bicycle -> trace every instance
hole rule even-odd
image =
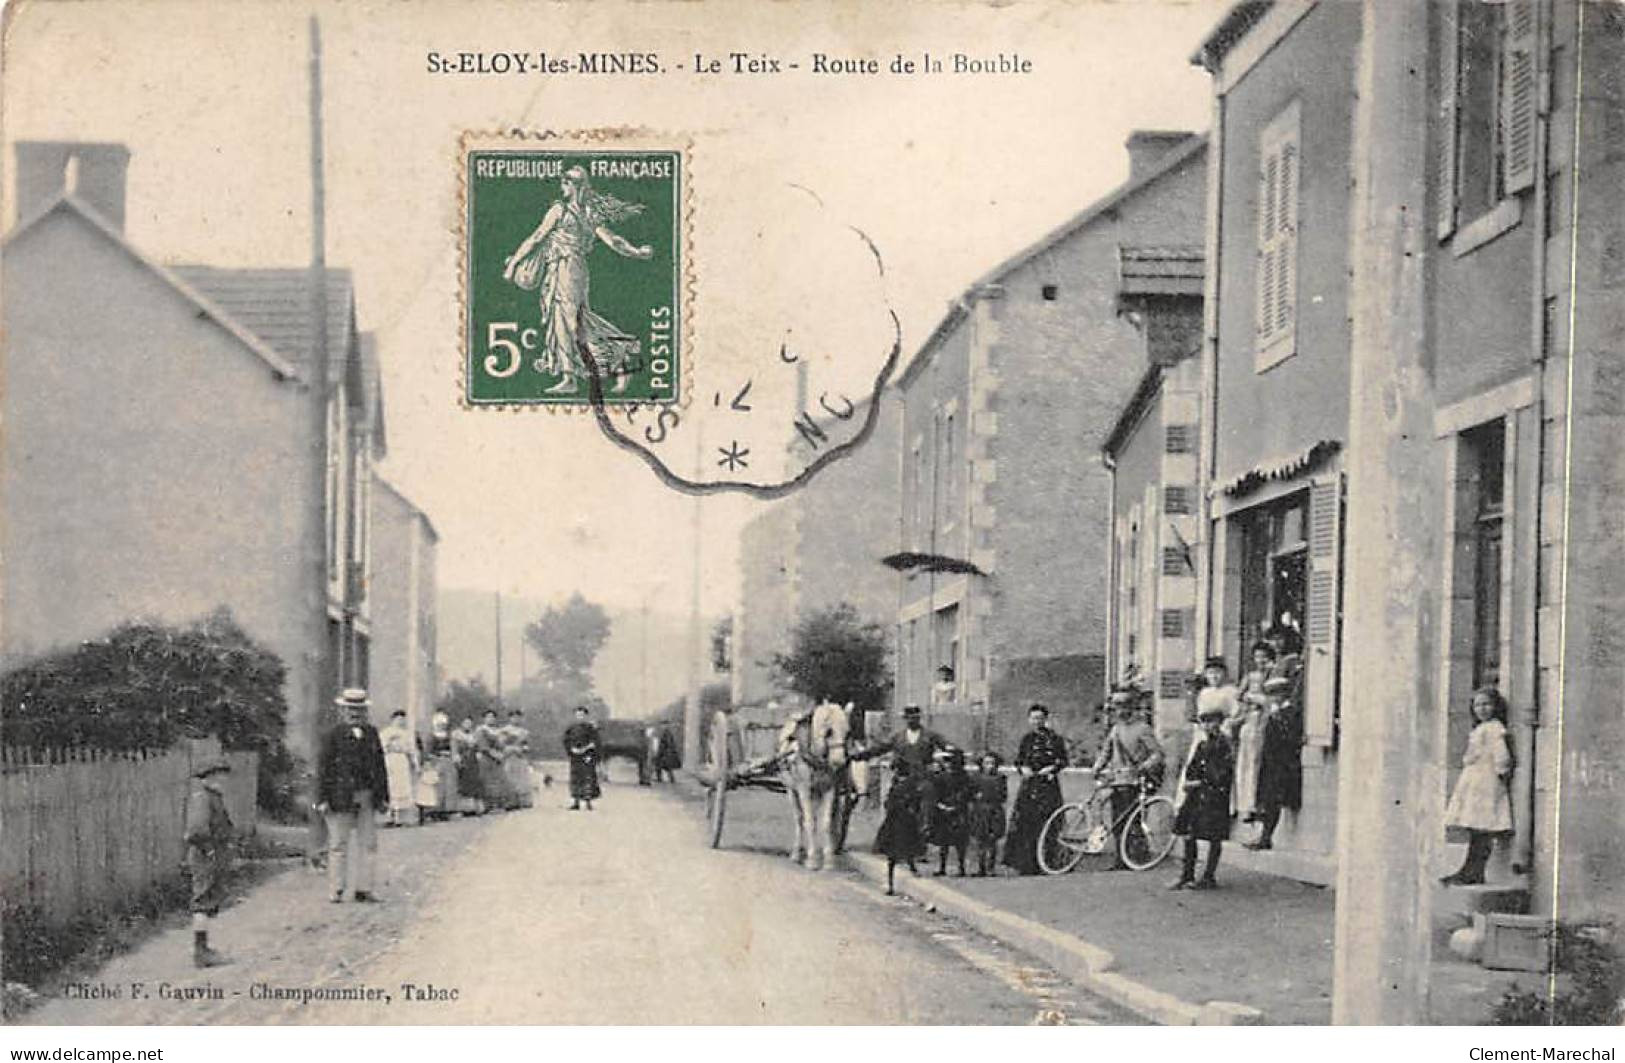
[[[1109,853],[1115,836],[1122,863],[1136,872],[1155,868],[1174,848],[1175,803],[1168,797],[1158,793],[1152,781],[1142,778],[1134,804],[1113,822],[1110,812],[1110,786],[1100,785],[1086,801],[1065,803],[1048,817],[1039,836],[1038,859],[1041,870],[1050,875],[1064,874],[1075,868],[1085,856]]]

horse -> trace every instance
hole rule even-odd
[[[846,746],[849,723],[846,711],[839,705],[825,701],[809,712],[797,715],[786,723],[779,733],[778,750],[783,781],[792,802],[796,833],[790,857],[814,871],[833,868],[835,848],[832,839],[832,825],[841,782],[847,766]]]

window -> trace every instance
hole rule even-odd
[[[1044,301],[1055,301],[1058,295],[1058,286],[1054,284],[1046,284],[1041,287],[1041,294]]]
[[[338,580],[339,564],[342,553],[340,535],[342,525],[340,518],[341,491],[339,434],[342,430],[336,402],[329,402],[329,409],[326,446],[326,513],[328,578],[330,582]]]
[[[1437,231],[1441,240],[1457,233],[1458,253],[1503,232],[1517,222],[1519,207],[1512,197],[1534,186],[1536,148],[1537,20],[1534,0],[1447,0],[1440,7],[1438,62],[1439,128],[1436,139]]]
[[[1327,747],[1335,743],[1341,607],[1342,486],[1340,473],[1314,477],[1306,490],[1254,507],[1232,518],[1239,582],[1239,621],[1236,650],[1243,667],[1250,667],[1252,644],[1273,628],[1280,633],[1286,652],[1302,652],[1305,742]]]
[[[941,502],[941,513],[937,524],[942,527],[953,526],[958,510],[958,470],[955,413],[949,412],[942,418],[942,446],[940,464],[942,481],[940,494]]]
[[[1295,101],[1273,119],[1260,135],[1257,211],[1256,313],[1255,320],[1256,344],[1255,369],[1262,371],[1294,353],[1295,341],[1297,255],[1299,224],[1299,183],[1300,161],[1299,106]]]
[[[933,702],[938,703],[957,701],[957,684],[939,681],[939,670],[945,667],[952,670],[952,675],[957,677],[960,671],[958,657],[959,652],[958,605],[951,605],[934,613],[934,657],[932,666]]]
[[[1501,616],[1504,504],[1504,472],[1505,434],[1503,421],[1498,420],[1464,434],[1472,484],[1473,504],[1467,518],[1472,521],[1471,544],[1473,551],[1472,629],[1473,633],[1472,683],[1474,687],[1498,684],[1501,673]]]
[[[1164,609],[1161,613],[1161,634],[1163,638],[1172,639],[1181,639],[1186,637],[1187,627],[1187,612],[1182,609]]]
[[[1242,539],[1242,566],[1241,639],[1237,658],[1245,663],[1251,661],[1250,648],[1271,626],[1282,623],[1301,625],[1307,593],[1307,567],[1308,545],[1304,537],[1308,495],[1301,491],[1284,500],[1255,507],[1238,517]]]
[[[1186,485],[1165,485],[1164,490],[1164,512],[1169,515],[1190,515],[1194,510],[1194,489]]]
[[[920,440],[916,439],[911,451],[908,494],[910,511],[910,544],[917,552],[926,546],[924,530],[927,509],[925,467],[926,458]]]
[[[1166,426],[1165,433],[1165,452],[1171,454],[1178,454],[1194,452],[1195,426],[1187,424],[1171,424]]]

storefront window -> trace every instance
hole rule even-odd
[[[1308,545],[1305,536],[1308,496],[1306,491],[1250,509],[1235,519],[1242,541],[1240,642],[1236,649],[1238,660],[1247,661],[1249,647],[1274,625],[1298,632],[1304,616],[1307,585]]]

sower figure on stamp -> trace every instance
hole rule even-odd
[[[376,902],[373,892],[373,867],[377,844],[376,813],[389,785],[380,734],[368,721],[368,696],[365,690],[353,688],[344,690],[335,702],[348,718],[330,731],[320,756],[318,779],[319,810],[326,816],[329,836],[328,864],[330,899],[335,903],[343,901],[347,883],[357,902]]]
[[[230,963],[229,959],[209,946],[209,928],[223,901],[234,830],[220,787],[219,777],[230,771],[224,759],[209,759],[193,772],[193,786],[188,799],[185,823],[186,856],[191,888],[190,906],[193,929],[193,960],[196,967],[211,967]]]
[[[539,225],[504,262],[504,277],[526,290],[539,288],[542,353],[535,366],[541,372],[562,377],[547,393],[564,394],[576,391],[576,377],[589,374],[582,354],[592,358],[601,371],[614,376],[613,393],[626,389],[629,359],[639,351],[638,339],[594,312],[590,306],[588,255],[597,239],[624,258],[649,259],[653,251],[648,245],[634,246],[607,226],[642,212],[643,207],[594,190],[583,167],[573,166],[561,176],[561,198],[549,207]]]
[[[570,789],[572,800],[569,810],[579,810],[584,802],[587,811],[592,811],[592,801],[601,795],[597,772],[599,736],[597,728],[591,723],[589,709],[583,705],[575,709],[576,721],[564,732],[563,741],[570,763]]]

